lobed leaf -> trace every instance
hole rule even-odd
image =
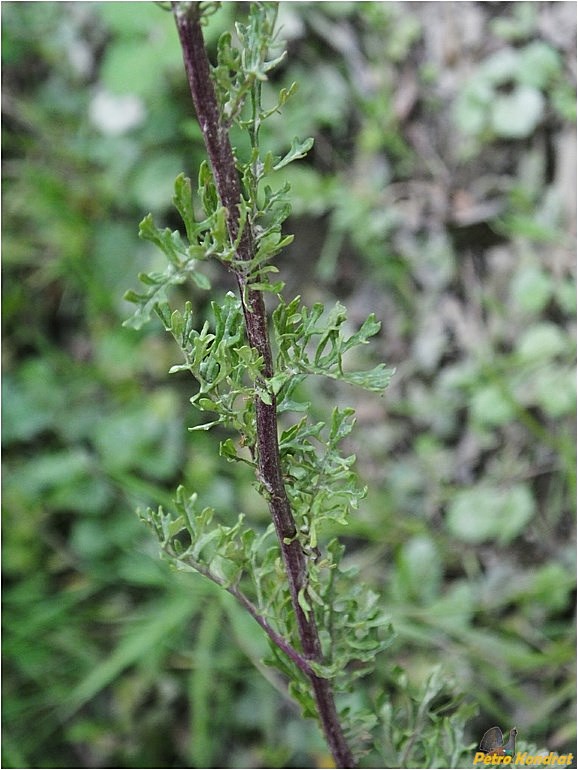
[[[283,168],[293,161],[305,157],[314,144],[314,139],[310,137],[302,141],[301,142],[296,136],[292,141],[291,147],[288,153],[279,161],[273,166],[273,170],[277,171]]]

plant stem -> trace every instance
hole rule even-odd
[[[227,224],[231,242],[236,242],[239,232],[239,208],[241,201],[241,188],[227,129],[220,121],[218,104],[210,73],[210,66],[204,45],[198,3],[174,2],[172,4],[193,102],[211,164],[218,194],[222,204],[227,210]],[[279,540],[304,657],[308,660],[322,663],[322,652],[318,630],[313,612],[305,613],[299,602],[299,593],[307,586],[307,562],[297,536],[297,528],[283,482],[277,432],[277,416],[275,399],[272,395],[270,405],[255,396],[259,479],[266,490],[270,510]],[[331,682],[310,672],[309,676],[324,733],[337,768],[352,768],[356,765],[344,736],[337,712]],[[264,358],[263,375],[267,379],[273,375],[273,364],[263,294],[247,286],[245,277],[240,270],[234,270],[242,301],[247,334],[250,345]],[[248,262],[255,256],[250,222],[246,222],[237,247],[237,259]]]
[[[233,585],[227,585],[225,580],[213,573],[201,563],[195,563],[189,560],[187,563],[195,568],[197,572],[205,577],[233,596],[239,604],[241,604],[262,628],[274,643],[278,647],[309,677],[314,675],[313,670],[303,655],[296,650],[279,634],[275,630],[253,604],[237,586]],[[174,551],[167,550],[175,560],[179,560],[179,554]]]

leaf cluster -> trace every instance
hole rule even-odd
[[[177,570],[196,571],[231,593],[268,633],[271,651],[265,662],[279,670],[288,680],[290,693],[301,706],[304,716],[317,718],[310,682],[303,672],[304,661],[300,657],[298,635],[277,539],[272,524],[262,533],[248,526],[242,513],[232,526],[214,523],[215,511],[211,506],[201,507],[196,494],[189,496],[181,485],[177,491],[173,513],[165,513],[162,507],[155,511],[148,509],[141,517],[155,533],[164,554]],[[353,694],[354,682],[372,671],[376,655],[387,648],[393,640],[393,632],[388,618],[380,607],[378,594],[357,580],[356,568],[342,569],[341,564],[344,547],[334,538],[327,545],[322,556],[318,553],[310,565],[308,583],[299,598],[304,611],[314,613],[322,631],[324,664],[306,663],[319,677],[331,679],[338,694]],[[374,708],[354,708],[345,698],[341,708],[341,719],[350,738],[360,752],[377,722]]]
[[[253,6],[246,24],[236,23],[235,28],[241,48],[235,47],[231,32],[223,32],[218,43],[218,61],[213,73],[217,96],[221,109],[221,117],[225,126],[229,127],[240,119],[245,104],[257,83],[268,80],[268,73],[282,62],[286,54],[285,50],[272,59],[268,60],[269,50],[275,43],[274,30],[277,14],[277,5],[273,3],[260,3]],[[255,117],[261,121],[283,106],[289,94],[284,89],[280,94],[278,105],[266,113],[259,113],[251,120],[244,122],[243,126],[255,130]]]
[[[229,292],[222,305],[212,302],[214,326],[206,322],[199,332],[194,327],[194,312],[189,302],[183,312],[170,309],[167,303],[157,305],[156,310],[183,353],[184,363],[173,366],[171,372],[189,371],[198,383],[198,390],[190,401],[200,410],[215,413],[215,419],[193,428],[206,430],[218,424],[242,437],[237,445],[231,436],[220,442],[220,454],[228,460],[247,463],[256,470],[256,436],[254,402],[255,394],[268,403],[277,398],[280,413],[307,412],[311,404],[296,399],[295,390],[309,374],[323,374],[375,390],[385,386],[391,373],[380,366],[369,372],[348,373],[343,367],[343,353],[366,341],[380,326],[371,319],[354,335],[345,336],[341,328],[347,319],[344,308],[338,305],[337,312],[329,313],[327,327],[321,325],[322,305],[316,305],[313,312],[300,305],[298,298],[287,306],[282,300],[273,316],[274,337],[277,342],[276,373],[268,379],[261,376],[262,360],[245,341],[241,301]],[[309,584],[299,600],[308,613],[313,602],[324,608],[331,605],[331,570],[338,560],[318,562],[320,534],[331,530],[332,523],[346,524],[349,512],[357,507],[365,494],[353,469],[355,455],[341,456],[340,443],[353,431],[355,410],[334,408],[328,427],[323,421],[312,421],[307,414],[280,431],[279,446],[286,488],[299,526],[299,538],[314,567]],[[199,570],[211,577],[211,558],[205,563],[196,550],[192,560]],[[272,569],[273,586],[278,579],[277,569],[268,562],[260,567],[262,578],[265,569]],[[159,510],[157,532],[163,530],[165,544],[168,530],[163,529],[164,514]],[[192,543],[197,542],[198,531],[189,521],[188,530]],[[258,489],[265,498],[268,493],[257,474]],[[243,569],[255,561],[246,552]],[[306,350],[313,339],[315,343],[312,354]],[[203,519],[203,526],[208,526],[213,516]],[[320,569],[320,564],[330,572]]]
[[[476,713],[477,705],[464,701],[462,694],[455,694],[455,683],[447,678],[442,666],[437,665],[418,689],[409,683],[407,675],[400,667],[395,667],[391,674],[392,682],[403,696],[397,702],[388,695],[382,692],[377,696],[375,704],[380,716],[381,733],[379,742],[380,750],[385,766],[398,767],[463,767],[470,762],[474,745],[466,746],[463,740],[464,726]]]
[[[214,186],[208,178],[210,174],[204,162],[199,170],[199,192],[207,213],[206,217],[200,221],[196,220],[193,205],[191,182],[183,173],[175,179],[173,202],[181,217],[185,228],[187,243],[179,231],[168,228],[160,229],[154,223],[152,215],[148,214],[139,224],[139,237],[152,243],[165,255],[168,263],[163,272],[139,273],[139,279],[146,288],[141,293],[129,289],[123,298],[137,305],[137,309],[123,325],[138,329],[148,322],[154,309],[166,301],[167,292],[173,286],[182,284],[190,278],[201,289],[209,290],[211,286],[208,277],[198,270],[197,262],[213,257],[224,260],[229,256],[230,247],[226,225],[226,209],[219,205]]]

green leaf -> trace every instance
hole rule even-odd
[[[285,285],[283,281],[277,281],[273,283],[267,282],[254,282],[249,285],[250,289],[256,291],[262,291],[271,293],[276,294],[280,293],[283,289]]]
[[[305,593],[305,588],[301,588],[298,593],[298,602],[301,608],[307,616],[311,611],[311,607],[306,598]]]
[[[311,308],[299,305],[299,296],[287,306],[282,300],[273,314],[274,329],[278,344],[277,369],[282,372],[287,369],[303,373],[321,375],[340,380],[377,392],[382,392],[388,385],[394,370],[381,363],[369,371],[343,372],[343,354],[355,346],[366,343],[369,337],[373,335],[379,330],[380,326],[373,315],[368,318],[357,333],[346,339],[342,336],[342,329],[347,319],[346,309],[338,302],[329,313],[324,324],[322,319],[325,309],[321,303],[317,303]],[[314,359],[311,363],[307,349],[309,344],[316,336],[320,338],[316,344]],[[284,383],[281,377],[273,383],[274,391],[279,392]],[[285,382],[292,381],[289,376]]]
[[[524,331],[519,340],[516,351],[519,358],[524,361],[548,361],[563,353],[568,349],[569,341],[567,337],[557,324],[549,322],[541,322],[533,325]]]
[[[125,293],[124,299],[139,306],[131,317],[124,322],[124,326],[140,329],[149,320],[152,313],[157,307],[165,307],[167,291],[174,285],[183,284],[190,277],[199,288],[210,289],[210,280],[204,275],[196,270],[196,259],[191,259],[179,233],[168,228],[161,230],[155,226],[152,216],[148,214],[140,223],[139,232],[140,237],[153,243],[166,255],[170,263],[163,273],[139,273],[139,279],[148,289],[145,293],[140,293],[130,290]],[[163,314],[159,313],[164,324],[165,320]]]
[[[348,350],[353,347],[360,344],[366,344],[369,338],[377,334],[381,328],[381,322],[377,321],[374,314],[371,314],[364,322],[359,331],[344,342],[343,351]]]
[[[516,484],[507,489],[485,485],[457,492],[448,510],[447,525],[452,535],[468,543],[478,543],[494,540],[501,544],[507,544],[520,534],[531,519],[535,511],[535,502],[526,484]]]
[[[217,192],[212,173],[206,160],[204,160],[199,167],[198,180],[198,190],[204,210],[207,216],[211,215],[219,208],[220,204]]]
[[[172,319],[171,310],[169,304],[165,301],[161,302],[156,302],[154,309],[157,315],[160,319],[164,326],[166,331],[170,331],[172,323]],[[127,292],[128,295],[132,292]]]
[[[188,239],[191,243],[195,241],[199,227],[195,220],[193,205],[191,180],[182,173],[177,176],[174,186],[174,190],[173,203],[179,212],[185,226]]]
[[[224,441],[220,443],[219,450],[219,455],[231,461],[236,461],[240,459],[237,453],[237,451],[232,439],[230,437]]]
[[[505,424],[511,421],[515,416],[515,411],[512,396],[508,397],[504,392],[503,388],[496,385],[490,384],[491,385],[481,387],[474,393],[471,402],[471,412],[473,417],[478,425],[487,426],[497,426]]]
[[[169,228],[161,230],[155,226],[152,215],[148,214],[140,223],[139,228],[139,237],[155,244],[168,258],[170,262],[177,266],[181,264],[179,256],[185,256],[184,246],[181,243],[182,248],[179,255],[173,235]]]
[[[560,55],[553,47],[540,40],[536,40],[520,50],[520,58],[519,79],[520,83],[542,90],[546,89],[551,80],[560,73],[562,66]]]
[[[380,393],[384,391],[389,385],[392,377],[396,370],[382,363],[370,370],[366,371],[344,373],[336,379],[342,379],[351,384],[373,392]]]
[[[292,142],[290,151],[279,161],[273,167],[276,172],[295,160],[305,157],[314,144],[314,138],[308,138],[300,142],[296,136]]]
[[[551,276],[538,266],[531,265],[522,267],[517,271],[513,278],[511,286],[511,292],[513,301],[524,311],[533,313],[537,313],[541,312],[550,300],[554,291],[554,282]]]
[[[493,100],[491,112],[491,124],[493,129],[498,136],[509,139],[520,139],[530,136],[542,118],[546,101],[540,91],[530,86],[522,85],[517,87],[509,94],[496,94]]]

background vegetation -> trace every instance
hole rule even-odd
[[[326,414],[336,402],[356,405],[359,420],[350,445],[370,494],[346,535],[350,558],[379,590],[399,635],[369,686],[383,690],[395,705],[391,731],[383,729],[384,752],[402,729],[421,730],[416,698],[435,664],[473,707],[464,742],[474,744],[490,725],[517,726],[523,742],[563,753],[575,750],[574,604],[575,394],[575,3],[449,3],[303,3],[281,4],[280,19],[290,52],[274,86],[299,82],[300,91],[268,131],[270,148],[282,154],[295,134],[317,139],[309,159],[285,171],[293,189],[295,242],[279,260],[288,294],[301,293],[306,301],[342,299],[354,324],[373,310],[384,325],[370,355],[398,368],[392,385],[382,399],[321,385],[313,393],[316,409]],[[173,179],[182,169],[194,178],[204,153],[193,114],[171,15],[148,3],[25,3],[3,2],[3,310],[4,688],[3,767],[322,767],[327,759],[315,725],[302,722],[276,678],[259,663],[267,646],[256,624],[204,579],[171,574],[133,511],[139,505],[169,504],[173,488],[183,480],[220,511],[267,517],[246,475],[217,457],[214,437],[184,429],[200,419],[189,406],[190,381],[166,374],[177,352],[158,324],[138,333],[120,326],[131,310],[121,296],[159,257],[137,238],[138,221],[150,210],[158,222],[177,225],[170,203]],[[207,33],[211,46],[244,7],[229,2],[212,19]],[[213,280],[223,293],[232,287],[216,271]],[[193,295],[202,319],[207,297]]]

